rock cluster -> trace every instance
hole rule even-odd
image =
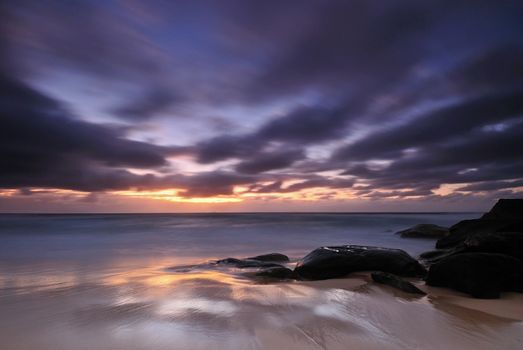
[[[282,254],[274,253],[241,259],[229,258],[216,261],[214,265],[229,265],[238,268],[256,268],[254,276],[258,277],[283,280],[291,279],[308,280],[320,280],[344,277],[359,271],[373,271],[372,278],[374,282],[389,285],[408,293],[425,294],[419,288],[398,276],[425,278],[426,285],[451,288],[478,298],[499,298],[501,292],[510,291],[523,292],[523,199],[500,199],[490,211],[478,219],[461,221],[449,229],[429,224],[421,224],[398,233],[405,237],[439,237],[435,250],[423,253],[420,257],[424,265],[402,250],[378,247],[351,245],[321,247],[312,251],[299,261],[293,270],[284,265],[290,262],[288,257]]]
[[[478,219],[461,221],[450,228],[450,233],[437,241],[436,246],[437,250],[424,253],[419,256],[430,266],[426,281],[428,285],[453,288],[479,298],[498,298],[501,292],[508,291],[523,291],[523,199],[500,199],[490,211]]]

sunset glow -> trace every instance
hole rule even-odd
[[[266,4],[240,1],[180,3],[78,1],[40,3],[36,1],[11,2],[2,10],[0,45],[5,53],[0,62],[0,85],[2,102],[0,212],[67,212],[244,211],[290,211],[313,210],[345,211],[418,210],[486,210],[498,198],[518,197],[522,189],[523,81],[520,5],[513,1],[501,6],[479,4],[472,13],[465,3],[451,8],[434,2],[408,1],[404,4],[357,1],[306,1],[298,6],[288,2]]]

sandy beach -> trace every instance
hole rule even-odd
[[[168,261],[148,261],[148,266],[131,270],[112,269],[112,273],[83,281],[74,276],[33,275],[30,271],[7,288],[5,279],[1,303],[0,336],[3,350],[38,349],[42,350],[73,349],[347,349],[520,349],[523,342],[523,294],[506,293],[500,300],[478,300],[446,289],[425,287],[422,282],[415,282],[428,296],[418,297],[372,282],[367,273],[357,273],[347,278],[322,281],[266,283],[245,278],[245,270],[226,268],[217,269],[187,268],[179,272],[171,268]]]

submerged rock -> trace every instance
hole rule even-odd
[[[403,276],[420,276],[424,275],[426,271],[422,265],[403,250],[365,246],[348,245],[344,246],[324,247],[316,249],[303,258],[297,265],[295,269],[296,275],[302,279],[317,280],[341,277],[357,271],[381,271],[388,272]]]
[[[372,272],[371,276],[373,280],[378,283],[388,285],[401,290],[405,292],[410,293],[416,294],[425,295],[426,293],[418,288],[413,284],[409,282],[404,280],[396,275],[384,272]]]
[[[449,232],[448,228],[432,224],[419,224],[407,229],[395,233],[404,238],[438,238],[446,236]]]
[[[499,298],[502,291],[514,291],[523,292],[523,262],[513,257],[501,254],[489,253],[463,253],[447,257],[432,265],[429,270],[426,281],[427,285],[451,288],[471,295],[477,298]]]
[[[220,265],[231,265],[238,268],[251,268],[272,267],[281,267],[283,266],[277,263],[262,261],[250,259],[242,259],[232,258],[228,258],[222,259],[215,262],[215,264]]]
[[[259,277],[266,277],[276,279],[293,279],[295,275],[293,270],[290,269],[282,266],[278,266],[280,267],[270,267],[262,270],[256,273],[255,275]]]
[[[268,254],[260,255],[252,257],[246,258],[249,260],[265,261],[274,262],[283,262],[285,263],[290,261],[288,257],[286,255],[278,253],[270,253]]]

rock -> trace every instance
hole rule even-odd
[[[374,272],[370,275],[374,281],[381,284],[385,284],[401,290],[405,292],[410,293],[423,295],[427,294],[421,290],[411,283],[393,274],[382,272]]]
[[[519,232],[496,232],[492,233],[485,233],[471,234],[461,243],[456,246],[449,248],[426,252],[421,254],[420,257],[425,263],[430,264],[435,263],[449,256],[462,253],[472,253],[476,252],[487,253],[498,253],[511,256],[523,260],[523,233]]]
[[[429,265],[437,262],[441,260],[446,257],[459,253],[466,251],[464,247],[465,246],[461,245],[456,247],[446,249],[442,249],[434,250],[422,253],[419,257],[424,263]]]
[[[404,238],[408,238],[412,237],[419,238],[438,238],[443,237],[449,234],[449,229],[444,227],[432,224],[419,224],[407,229],[395,233]]]
[[[523,199],[500,199],[493,208],[479,219],[467,220],[462,221],[454,225],[449,229],[450,233],[446,236],[438,240],[436,244],[436,248],[440,249],[456,247],[463,243],[468,239],[478,235],[494,234],[500,232],[516,232],[523,233]]]
[[[294,271],[288,268],[281,266],[277,267],[270,267],[266,269],[264,269],[256,273],[255,275],[259,277],[265,277],[277,279],[293,279],[295,275],[294,276]]]
[[[277,262],[281,262],[285,263],[290,261],[288,257],[286,255],[278,253],[272,253],[268,254],[260,255],[256,256],[247,258],[247,259],[252,260],[262,261]]]
[[[296,275],[302,279],[317,280],[341,277],[357,271],[381,271],[388,272],[403,276],[423,276],[426,271],[420,263],[402,250],[366,246],[346,245],[347,246],[324,247],[316,249],[303,258],[297,265],[295,269]]]
[[[469,252],[499,253],[515,257],[523,261],[523,233],[519,232],[496,232],[491,234],[479,234],[470,236],[463,242],[463,251]]]
[[[469,236],[483,234],[488,234],[502,231],[513,230],[515,226],[516,228],[518,223],[516,222],[501,220],[493,220],[475,219],[471,220],[464,220],[449,228],[450,234],[438,240],[436,244],[436,248],[441,249],[455,247],[464,242]]]
[[[443,259],[439,262],[432,265],[429,270],[426,282],[429,286],[448,287],[469,294],[477,298],[499,298],[502,291],[516,291],[523,292],[523,262],[513,257],[501,254],[489,253],[463,253],[450,256]]]
[[[482,216],[481,219],[496,220],[521,220],[523,217],[523,199],[499,199],[492,209],[487,213]]]
[[[220,265],[232,265],[238,268],[252,268],[273,267],[282,267],[281,265],[276,263],[270,262],[261,261],[249,259],[226,258],[216,261],[215,264]]]

